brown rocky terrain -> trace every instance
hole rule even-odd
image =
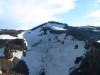
[[[27,49],[25,42],[23,39],[0,39],[0,48],[4,48],[3,54],[5,55],[1,56],[0,57],[0,73],[1,71],[0,75],[28,75],[28,69],[26,63],[22,60],[21,60],[16,57],[14,57],[12,61],[10,60],[13,56],[12,53],[17,51],[20,50],[18,51],[23,51]],[[16,31],[18,30],[2,30],[1,32],[0,30],[0,35],[6,35],[4,34],[10,35],[16,37],[18,37],[16,36],[22,32],[22,30],[20,30]]]

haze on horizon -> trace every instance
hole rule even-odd
[[[45,22],[51,21],[55,21],[63,23],[66,23],[71,26],[82,26],[89,25],[96,26],[100,26],[100,0],[0,0],[0,29],[29,29],[41,24]]]

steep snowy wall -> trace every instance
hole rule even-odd
[[[26,57],[21,58],[26,62],[27,66],[28,64],[29,71],[29,75],[38,75],[42,73],[43,71],[45,74],[46,75],[69,75],[71,71],[72,71],[79,67],[81,62],[81,61],[77,64],[75,64],[75,61],[77,57],[81,57],[84,58],[84,54],[86,53],[86,49],[84,48],[85,44],[85,42],[83,41],[78,41],[77,39],[73,39],[73,37],[71,36],[66,36],[66,33],[58,34],[53,34],[49,32],[51,31],[47,30],[47,34],[44,34],[44,31],[41,31],[41,28],[39,28],[32,31],[31,30],[27,31],[24,35],[24,39],[26,39],[28,48],[26,52]]]

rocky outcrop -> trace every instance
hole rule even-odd
[[[0,35],[8,34],[9,35],[17,37],[19,33],[20,34],[25,30],[11,30],[3,29],[1,30],[0,31]]]
[[[26,64],[23,60],[19,60],[19,59],[15,57],[13,61],[13,64],[14,66],[11,70],[16,73],[20,73],[24,75],[29,75],[29,73],[28,68]]]
[[[0,75],[28,75],[28,69],[26,63],[22,60],[16,57],[13,57],[13,52],[17,53],[15,52],[18,51],[23,51],[23,53],[25,53],[24,50],[26,50],[27,49],[25,41],[22,39],[0,39],[0,48],[4,48],[1,50],[5,50],[4,51],[3,55],[4,54],[3,56],[0,56]]]
[[[5,47],[6,51],[7,49],[10,50],[22,50],[27,49],[25,42],[23,39],[0,39],[0,48],[1,48]]]
[[[11,61],[5,58],[0,58],[0,70],[2,74],[3,75],[28,75],[29,73],[28,74],[28,69],[26,63],[22,60],[19,59],[15,57],[13,61]],[[0,73],[0,75],[1,75],[1,74]]]
[[[82,64],[81,62],[80,67],[71,72],[70,75],[100,75],[100,43],[94,42],[93,42],[90,47],[90,51],[87,52],[85,57],[86,58],[82,59]],[[75,63],[78,62],[78,59],[80,60],[81,58],[77,58],[77,62],[76,60]]]

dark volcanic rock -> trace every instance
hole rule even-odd
[[[26,63],[22,60],[19,59],[15,57],[13,61],[13,64],[14,66],[12,70],[13,71],[17,73],[20,73],[25,75],[29,75],[29,73]]]
[[[3,74],[7,75],[9,72],[9,70],[10,72],[13,67],[13,63],[7,59],[3,57],[0,57],[0,68],[3,73]]]
[[[100,75],[100,44],[99,43],[93,42],[90,47],[91,50],[88,52],[87,53],[84,59],[82,59],[82,62],[79,68],[77,69],[76,69],[69,74],[72,75]],[[75,62],[76,63],[78,63],[81,58],[77,58]],[[80,73],[79,71],[80,69]]]
[[[26,63],[22,60],[19,59],[15,57],[13,61],[11,61],[3,57],[0,57],[0,70],[2,71],[3,75],[13,75],[11,74],[16,75],[29,75],[28,69]]]
[[[10,50],[13,49],[18,50],[22,50],[27,49],[25,41],[22,39],[0,39],[0,48],[6,47],[5,48]]]
[[[3,35],[1,34],[5,35],[6,34],[17,37],[19,33],[20,35],[22,31],[23,32],[25,30],[11,30],[3,29],[0,31],[0,35]]]
[[[11,40],[6,46],[6,48],[17,50],[22,50],[27,49],[26,44],[23,39],[13,39],[15,40]]]
[[[74,63],[77,64],[82,60],[82,57],[77,57]]]

